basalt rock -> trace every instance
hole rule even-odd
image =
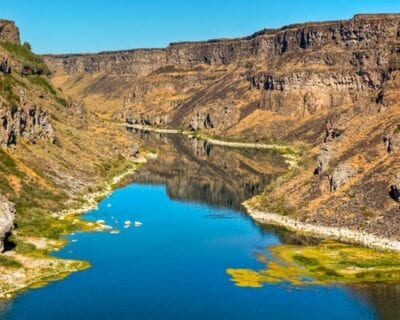
[[[46,62],[53,66],[53,68],[59,67],[65,70],[66,73],[70,75],[83,74],[93,74],[103,72],[105,72],[116,75],[129,75],[140,76],[149,74],[166,64],[166,52],[162,49],[141,49],[137,50],[130,50],[111,52],[113,51],[104,52],[97,54],[81,54],[59,55],[48,55],[44,56]]]
[[[400,150],[400,133],[398,132],[395,133],[386,135],[383,140],[386,149],[388,153],[396,152],[396,151]]]
[[[335,191],[350,180],[352,177],[356,175],[357,171],[354,167],[346,163],[340,163],[333,171],[333,172],[329,178],[329,184],[330,190],[331,192]]]
[[[8,107],[4,106],[0,106],[0,146],[5,146],[16,145],[18,138],[23,138],[34,144],[39,139],[44,139],[53,142],[55,141],[55,135],[50,118],[46,111],[41,108],[36,106],[24,107]]]
[[[330,143],[323,143],[320,147],[320,154],[317,159],[317,163],[316,174],[321,174],[326,172],[329,168],[329,163],[333,156],[334,150],[333,145]]]
[[[5,53],[0,52],[0,73],[4,73],[7,74],[11,73],[12,69],[11,67],[11,63],[9,59],[8,55],[4,54]]]
[[[6,199],[4,196],[0,195],[0,252],[1,254],[4,250],[4,242],[7,237],[14,228],[14,224],[15,214],[16,213],[14,204]]]
[[[205,114],[202,114],[198,112],[196,112],[193,116],[189,126],[191,129],[196,131],[196,130],[212,128],[214,126],[212,121],[211,116],[209,113]]]

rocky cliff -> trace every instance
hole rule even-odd
[[[103,52],[98,54],[60,55],[49,55],[45,56],[46,61],[54,63],[52,65],[55,70],[58,67],[63,68],[68,75],[87,74],[92,74],[104,72],[117,75],[126,75],[141,76],[146,75],[158,69],[166,64],[166,51],[161,49],[141,49],[137,50],[130,50],[114,52]]]
[[[350,103],[377,109],[385,107],[392,102],[385,92],[389,81],[396,76],[399,66],[399,27],[400,15],[356,15],[352,20],[291,25],[275,30],[267,29],[241,39],[227,39],[202,42],[173,43],[164,50],[137,50],[84,55],[45,56],[45,60],[55,69],[77,80],[73,85],[81,96],[88,99],[92,95],[105,95],[107,100],[119,100],[119,110],[124,106],[129,110],[133,122],[157,123],[162,116],[165,123],[177,126],[190,127],[194,118],[201,118],[196,128],[211,127],[203,122],[212,122],[214,128],[225,130],[238,123],[255,109],[268,110],[282,115],[305,117],[320,110],[327,110]],[[107,90],[103,91],[107,84],[119,93],[114,95]],[[126,76],[117,80],[111,75],[122,75]],[[85,82],[85,75],[91,75],[90,81]],[[123,97],[129,98],[129,104],[124,104]],[[111,109],[110,113],[118,111],[118,107]],[[161,100],[159,104],[154,103],[156,99]]]
[[[0,146],[6,146],[15,145],[18,138],[24,138],[33,143],[38,139],[47,139],[54,142],[55,137],[50,118],[47,112],[41,107],[35,104],[30,98],[30,94],[27,89],[18,78],[12,75],[12,73],[20,75],[35,75],[43,73],[45,68],[44,64],[40,58],[36,58],[28,49],[20,46],[19,31],[13,22],[5,20],[0,20],[0,108]],[[36,81],[40,78],[35,78]]]

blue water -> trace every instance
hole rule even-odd
[[[81,233],[68,237],[72,242],[56,255],[61,257],[88,260],[93,264],[91,269],[73,274],[64,280],[53,282],[44,288],[29,290],[3,306],[0,318],[7,319],[169,319],[177,320],[184,319],[376,319],[377,307],[348,287],[321,287],[315,286],[296,288],[286,285],[266,285],[261,288],[241,288],[234,286],[226,272],[226,268],[264,268],[255,260],[255,253],[264,251],[267,246],[281,242],[274,233],[263,231],[240,211],[213,207],[206,204],[197,204],[172,200],[168,196],[164,186],[131,184],[117,191],[100,203],[99,210],[89,212],[84,218],[91,220],[105,219],[106,223],[120,229],[119,235],[107,232]],[[124,220],[143,221],[143,227],[123,229]]]

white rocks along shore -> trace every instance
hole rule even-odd
[[[273,213],[271,213],[255,209],[247,201],[242,204],[246,209],[249,215],[256,221],[260,223],[286,227],[290,231],[313,235],[319,237],[345,242],[362,245],[371,248],[381,250],[387,250],[400,252],[400,241],[390,239],[359,231],[351,230],[347,228],[319,226],[314,224],[304,223],[292,218]]]

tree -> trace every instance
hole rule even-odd
[[[24,42],[23,45],[23,47],[29,50],[30,52],[31,50],[31,46],[29,42]]]

